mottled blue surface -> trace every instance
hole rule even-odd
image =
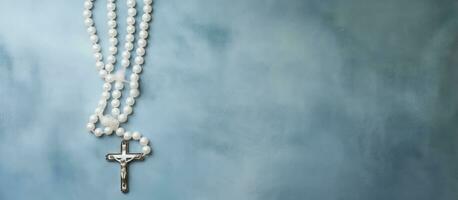
[[[144,162],[131,165],[130,194],[124,195],[119,190],[119,166],[105,161],[104,155],[119,149],[119,139],[114,137],[97,139],[85,131],[86,120],[97,104],[102,84],[97,75],[82,17],[83,1],[33,0],[10,1],[0,0],[0,150],[2,157],[0,164],[0,200],[119,199],[190,200],[453,200],[458,198],[458,58],[458,7],[456,1],[446,0],[221,0],[156,0],[148,54],[142,80],[142,95],[128,126],[140,131],[151,138],[155,154]],[[96,17],[101,33],[106,33],[104,0],[97,3]],[[132,144],[134,152],[140,148]]]

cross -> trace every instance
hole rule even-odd
[[[111,153],[106,155],[106,159],[109,161],[116,161],[120,163],[121,167],[121,190],[124,194],[128,192],[128,168],[127,166],[129,162],[136,160],[143,160],[144,158],[143,154],[141,153],[129,153],[129,145],[128,141],[124,140],[122,140],[121,145],[121,153]]]

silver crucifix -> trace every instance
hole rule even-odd
[[[122,140],[121,145],[121,153],[111,153],[106,155],[106,159],[109,161],[116,161],[120,163],[121,167],[121,190],[124,194],[128,192],[128,166],[129,162],[136,160],[143,160],[144,158],[143,154],[141,153],[129,153],[129,145],[128,141],[124,140]]]

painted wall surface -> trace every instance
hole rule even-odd
[[[83,21],[83,1],[33,0],[10,1],[0,0],[0,170],[0,200],[118,199],[145,200],[419,200],[455,200],[458,196],[458,3],[450,0],[157,0],[154,5],[154,21],[141,86],[142,93],[127,127],[140,131],[152,140],[154,155],[143,162],[134,163],[130,168],[130,193],[124,196],[119,190],[119,165],[105,161],[105,153],[119,151],[119,137],[96,138],[85,130],[87,120],[97,104],[103,85],[96,72],[90,44]],[[103,46],[107,46],[106,1],[97,1],[95,15]],[[120,34],[124,35],[126,5],[120,0]],[[133,143],[132,152],[140,148]]]

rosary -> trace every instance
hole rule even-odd
[[[124,50],[122,54],[121,67],[114,71],[118,49],[118,42],[116,5],[114,0],[107,0],[107,8],[109,44],[108,55],[104,61],[99,41],[99,37],[94,23],[92,10],[93,10],[95,0],[85,0],[83,16],[86,27],[89,34],[96,63],[96,67],[100,76],[104,81],[102,95],[94,114],[89,117],[89,121],[86,126],[87,130],[97,137],[112,135],[114,133],[121,138],[121,153],[111,153],[106,155],[107,161],[114,161],[119,163],[121,167],[121,191],[125,193],[128,192],[128,165],[131,161],[142,160],[152,151],[149,145],[149,139],[143,136],[137,131],[131,132],[124,129],[121,125],[126,122],[133,111],[133,107],[137,98],[140,94],[139,87],[139,78],[144,61],[145,49],[147,43],[149,24],[152,18],[152,0],[144,0],[143,11],[138,33],[138,39],[134,35],[136,28],[136,20],[135,16],[137,15],[136,0],[126,0],[128,9],[127,21],[127,33],[125,37]],[[142,153],[129,153],[129,140],[134,140],[138,141],[142,147]],[[125,83],[129,85],[129,93],[125,100],[122,110],[120,109],[121,103],[120,99],[123,95]],[[134,47],[134,41],[137,45],[135,56],[131,64],[131,54]],[[130,77],[126,81],[126,75],[127,69],[132,65]],[[108,114],[107,108],[109,99],[110,100],[111,110]]]

